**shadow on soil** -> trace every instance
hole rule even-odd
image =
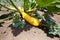
[[[9,12],[11,13],[4,14],[0,16],[0,19],[3,19],[13,15],[14,12]]]
[[[42,27],[37,27],[42,30],[46,33],[48,37],[53,38],[55,37],[60,38],[60,37],[57,33],[57,35],[48,34],[49,29],[45,26],[40,26]]]
[[[5,22],[1,22],[0,25],[0,27],[4,27],[3,26],[2,24]]]
[[[16,28],[11,25],[13,24],[9,25],[9,27],[11,27],[13,35],[14,36],[16,36],[20,34],[23,30],[26,31],[30,30],[31,27],[32,29],[32,26],[28,24],[27,23],[23,29],[21,28]]]
[[[56,37],[60,38],[60,37],[57,33],[57,35],[48,34],[48,29],[44,26],[40,27],[37,27],[42,30],[46,33],[48,37],[52,38]]]
[[[0,19],[1,21],[2,19],[2,23],[0,20],[0,25],[0,27],[4,26],[2,24],[4,23],[3,19],[4,20],[6,18],[12,16],[14,12],[10,12],[10,13],[5,14],[1,13],[4,14],[0,16]],[[11,19],[13,18],[9,18],[9,20]]]

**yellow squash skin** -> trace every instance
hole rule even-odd
[[[23,18],[29,23],[34,26],[39,26],[40,22],[39,20],[33,17],[32,17],[20,9],[20,13],[21,13]]]

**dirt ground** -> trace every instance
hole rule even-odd
[[[26,25],[24,29],[22,30],[19,28],[15,28],[11,25],[12,23],[12,19],[10,20],[5,21],[1,23],[0,24],[0,40],[60,40],[60,35],[52,36],[53,35],[48,35],[43,29],[36,27],[34,27],[30,25]],[[60,15],[56,15],[56,13],[52,18],[58,23],[60,23]],[[0,15],[7,13],[4,11],[5,12],[1,11],[0,10]]]

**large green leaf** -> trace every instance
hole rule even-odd
[[[60,8],[59,8],[55,6],[51,6],[47,7],[47,12],[52,13],[60,12]]]
[[[41,7],[44,7],[49,6],[54,2],[56,2],[56,0],[36,0],[37,4]]]

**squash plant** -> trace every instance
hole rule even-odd
[[[20,2],[20,6],[17,6],[14,4],[16,1],[16,0],[6,0],[5,1],[10,4],[11,7],[7,7],[5,6],[1,3],[0,2],[0,6],[2,6],[8,9],[8,10],[15,11],[15,13],[13,15],[13,26],[16,27],[24,28],[26,26],[23,26],[27,23],[31,24],[32,25],[38,27],[36,26],[41,26],[41,25],[45,26],[49,29],[48,33],[51,34],[55,35],[58,34],[60,28],[58,24],[54,22],[54,21],[51,17],[50,15],[55,13],[60,12],[60,6],[59,8],[60,4],[60,0],[17,0],[17,3],[18,2]],[[36,12],[38,11],[43,11],[44,13],[43,14],[39,13]],[[46,21],[47,24],[43,24],[42,21],[42,20]],[[16,13],[17,12],[19,13]]]

